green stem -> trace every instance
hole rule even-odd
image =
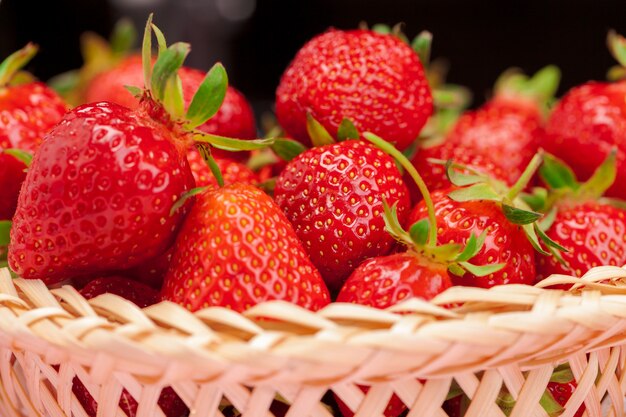
[[[537,170],[543,161],[543,151],[539,151],[538,153],[534,155],[532,159],[524,171],[514,185],[510,189],[506,196],[507,201],[512,201],[524,190],[531,180]]]
[[[144,80],[144,90],[151,92],[152,64],[152,25],[153,15],[151,12],[146,23],[142,45],[142,61]]]
[[[3,87],[7,85],[15,74],[34,57],[38,50],[38,47],[32,43],[28,43],[25,47],[15,52],[0,63],[0,87]]]
[[[396,159],[404,168],[412,178],[423,196],[424,201],[427,208],[429,221],[431,225],[429,232],[428,245],[432,246],[436,245],[437,239],[437,225],[434,205],[426,184],[411,162],[398,150],[394,146],[378,136],[369,132],[363,133],[364,139],[366,139],[385,152]]]

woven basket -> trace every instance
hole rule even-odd
[[[191,416],[222,416],[223,405],[229,403],[246,417],[271,416],[270,405],[277,397],[290,404],[287,417],[331,417],[332,411],[320,401],[330,390],[360,417],[380,416],[394,393],[409,407],[408,417],[446,417],[441,406],[454,382],[471,400],[466,417],[505,416],[495,401],[504,386],[516,401],[510,416],[548,416],[539,403],[555,366],[568,362],[578,385],[562,416],[572,416],[584,401],[587,416],[623,416],[626,385],[626,270],[618,267],[597,267],[587,273],[580,281],[564,276],[552,276],[540,285],[579,282],[570,292],[515,285],[483,289],[452,287],[429,303],[413,299],[385,311],[355,305],[333,304],[316,314],[284,302],[265,303],[240,314],[221,308],[210,308],[193,314],[176,305],[166,302],[142,310],[123,299],[106,293],[88,302],[70,286],[49,291],[41,281],[12,279],[6,269],[0,270],[0,416],[87,416],[72,390],[72,380],[77,375],[98,402],[98,417],[125,416],[118,403],[123,387],[139,402],[138,417],[164,416],[156,401],[163,387],[171,386],[191,410]],[[366,394],[357,385],[371,386]],[[451,310],[441,306],[462,305]]]

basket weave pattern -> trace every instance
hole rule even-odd
[[[219,406],[229,402],[246,417],[270,416],[269,407],[277,395],[291,404],[287,417],[329,417],[333,414],[320,400],[330,390],[360,417],[381,416],[394,392],[409,409],[408,417],[446,417],[441,405],[454,382],[471,400],[466,417],[505,416],[495,401],[504,386],[517,402],[510,416],[549,416],[538,403],[557,364],[569,363],[578,385],[562,416],[571,417],[584,401],[588,417],[623,416],[626,387],[626,270],[618,267],[597,267],[587,273],[571,292],[513,285],[484,289],[452,287],[429,303],[413,299],[385,311],[355,305],[333,304],[316,314],[284,302],[265,303],[240,314],[219,307],[192,313],[172,303],[162,303],[142,310],[124,299],[108,294],[87,301],[70,285],[49,291],[41,281],[12,280],[7,269],[0,270],[0,415],[4,417],[39,416],[88,416],[72,392],[72,379],[78,376],[99,404],[98,417],[125,416],[117,403],[124,387],[139,402],[138,417],[165,416],[156,403],[162,387],[171,386],[196,416],[223,416]],[[551,276],[540,285],[579,282],[568,276]],[[356,384],[372,386],[366,395]]]

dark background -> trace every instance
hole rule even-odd
[[[53,75],[82,65],[77,36],[84,31],[91,30],[107,37],[117,18],[130,16],[141,29],[149,12],[155,11],[155,21],[164,32],[169,43],[181,40],[191,42],[193,49],[187,62],[191,66],[207,69],[218,59],[225,63],[231,82],[249,97],[258,112],[270,109],[274,92],[282,72],[301,45],[313,36],[329,27],[354,28],[363,20],[370,24],[405,22],[405,31],[411,38],[424,28],[434,33],[433,57],[446,56],[451,64],[448,81],[469,86],[475,95],[474,105],[481,103],[498,75],[506,68],[516,65],[531,73],[549,63],[557,64],[564,72],[560,92],[590,79],[604,79],[607,69],[614,63],[605,46],[606,33],[611,27],[626,34],[626,3],[622,0],[600,1],[532,0],[507,2],[435,0],[418,1],[388,0],[384,1],[358,0],[331,1],[263,0],[60,0],[54,1],[0,0],[0,58],[31,40],[41,45],[41,51],[29,68],[44,81]]]

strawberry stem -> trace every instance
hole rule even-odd
[[[152,47],[151,43],[152,37],[152,27],[153,13],[150,13],[146,23],[143,40],[142,47],[142,62],[144,78],[144,89],[149,92],[151,92],[152,64]]]
[[[380,137],[370,132],[364,132],[363,137],[385,152],[397,160],[413,179],[423,197],[425,204],[427,208],[429,221],[431,225],[429,232],[428,245],[432,246],[436,245],[437,239],[437,225],[434,205],[426,184],[411,162],[398,150],[391,144]]]
[[[534,155],[530,162],[524,171],[513,186],[510,189],[505,198],[509,201],[513,201],[527,186],[529,184],[535,173],[543,161],[543,151],[539,151],[538,153]]]
[[[29,62],[34,57],[38,50],[38,46],[32,43],[28,43],[25,47],[15,52],[0,63],[0,88],[6,86],[21,68]]]

